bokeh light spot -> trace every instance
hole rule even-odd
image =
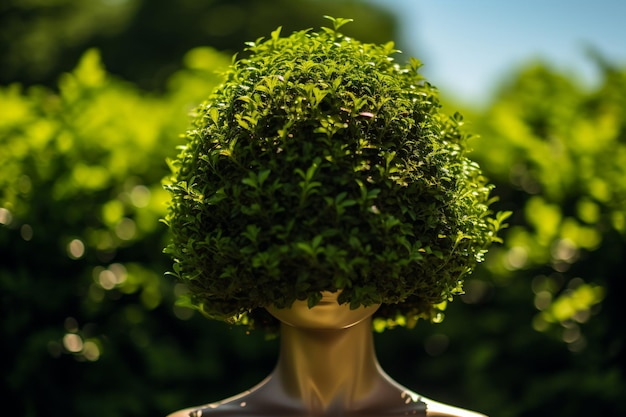
[[[83,351],[83,355],[87,360],[91,361],[95,361],[99,359],[101,353],[98,344],[91,340],[89,340],[84,343]]]
[[[32,187],[32,182],[29,176],[25,175],[22,175],[19,179],[17,183],[17,187],[22,194],[27,194],[31,191]]]
[[[93,285],[90,285],[88,293],[89,299],[93,301],[98,303],[102,301],[104,298],[105,294],[101,286],[96,284],[91,284]]]
[[[105,269],[99,273],[98,280],[98,282],[103,289],[108,290],[109,290],[115,287],[116,283],[116,278],[114,273],[108,269]]]
[[[74,239],[68,244],[67,248],[68,256],[72,259],[77,260],[75,259],[79,259],[84,255],[85,251],[85,246],[83,242],[79,239]]]
[[[510,270],[517,270],[522,268],[525,266],[528,259],[528,254],[527,250],[523,247],[519,246],[515,246],[509,250],[505,259],[505,267]]]
[[[549,307],[552,301],[552,294],[548,291],[544,290],[536,293],[534,300],[534,304],[537,309],[540,310],[544,310]]]
[[[11,213],[8,209],[0,207],[0,224],[5,225],[9,225],[11,222],[13,217]]]
[[[577,341],[581,336],[581,334],[580,330],[578,326],[571,326],[569,327],[564,329],[562,333],[562,338],[564,342],[569,343],[573,343]]]
[[[64,326],[66,330],[67,331],[73,333],[77,332],[79,330],[79,326],[77,321],[75,318],[71,317],[67,317],[64,322]]]
[[[575,261],[577,257],[578,253],[578,249],[574,243],[569,239],[560,239],[552,246],[551,253],[554,259],[571,263]]]
[[[25,224],[21,226],[20,231],[21,236],[25,241],[29,241],[33,238],[34,232],[32,227],[28,224]]]
[[[131,190],[130,197],[132,204],[139,208],[145,207],[149,204],[151,196],[151,192],[146,186],[142,185],[137,185]]]
[[[550,323],[546,320],[546,315],[544,314],[538,314],[533,318],[532,325],[533,329],[539,332],[543,332],[546,331],[550,327]]]
[[[125,281],[127,277],[127,271],[123,264],[115,263],[110,265],[108,269],[101,267],[97,267],[93,270],[95,282],[101,286],[104,290],[110,290],[119,285]]]
[[[78,335],[74,333],[67,333],[63,338],[63,345],[68,352],[77,353],[83,350],[83,346],[84,346],[82,338]]]
[[[184,320],[189,320],[194,314],[194,310],[190,308],[175,305],[173,308],[173,312],[175,316],[179,319]]]
[[[135,222],[131,219],[127,218],[122,218],[115,228],[115,232],[118,237],[123,240],[131,240],[135,236],[136,232],[136,226]]]

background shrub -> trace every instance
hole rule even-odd
[[[162,275],[170,262],[160,254],[166,228],[157,222],[164,212],[160,182],[168,170],[163,161],[178,143],[176,135],[187,127],[187,114],[216,83],[214,69],[224,68],[230,60],[210,49],[194,49],[184,59],[181,51],[167,71],[154,61],[148,72],[161,74],[160,92],[146,92],[137,87],[138,79],[125,74],[126,83],[104,72],[94,51],[87,54],[77,70],[57,83],[59,68],[71,70],[89,43],[54,42],[75,49],[63,59],[63,65],[48,68],[44,87],[5,62],[18,59],[13,53],[1,53],[2,71],[13,68],[0,89],[0,309],[2,391],[19,416],[61,415],[126,416],[161,415],[181,407],[217,400],[246,389],[264,377],[274,367],[276,343],[173,307],[175,288]],[[515,211],[502,248],[493,251],[466,286],[466,294],[448,306],[446,320],[437,326],[420,322],[414,330],[397,329],[375,336],[382,365],[395,379],[425,395],[497,416],[544,416],[623,415],[624,411],[624,305],[622,301],[624,269],[624,168],[626,70],[603,64],[603,83],[595,89],[583,89],[576,79],[541,65],[519,69],[486,109],[462,108],[471,129],[482,133],[471,145],[484,171],[496,183],[500,209]],[[255,39],[288,19],[297,29],[319,25],[321,14],[354,17],[358,23],[382,17],[372,12],[369,19],[326,9],[305,25],[284,17],[244,40]],[[33,27],[56,16],[47,9],[29,9],[32,19],[19,30],[51,36],[62,32]],[[395,39],[390,25],[379,31],[371,30],[373,43]],[[2,23],[3,48],[19,45],[7,24]],[[38,56],[51,52],[20,45],[20,54]],[[135,51],[147,43],[144,37],[124,37]],[[121,61],[114,67],[133,66],[133,60]],[[114,63],[103,54],[109,68]],[[240,49],[242,43],[224,49]],[[353,7],[367,9],[361,2]]]

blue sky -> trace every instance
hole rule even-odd
[[[468,103],[482,103],[514,68],[527,61],[540,60],[580,79],[590,85],[597,81],[597,74],[584,49],[590,44],[613,62],[626,66],[626,0],[528,0],[524,1],[494,0],[368,0],[396,12],[401,26],[399,42],[406,55],[415,56],[424,62],[423,72],[431,82],[447,95]]]

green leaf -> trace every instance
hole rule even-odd
[[[340,28],[346,24],[354,21],[353,19],[345,18],[336,18],[329,16],[325,15],[324,18],[330,20],[333,24],[333,28],[336,33]]]

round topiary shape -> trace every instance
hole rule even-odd
[[[436,90],[419,73],[420,61],[413,59],[405,66],[397,64],[392,56],[396,51],[392,42],[382,45],[361,43],[337,32],[346,19],[331,19],[336,27],[313,31],[300,31],[282,38],[278,28],[269,39],[248,43],[249,57],[233,61],[223,84],[197,109],[193,126],[177,158],[170,162],[174,173],[167,187],[172,197],[166,221],[171,230],[171,241],[166,250],[174,259],[173,274],[189,286],[189,303],[211,318],[259,326],[271,326],[273,318],[265,313],[265,306],[288,307],[296,300],[308,299],[309,307],[317,304],[323,291],[341,291],[339,302],[354,308],[380,303],[378,326],[413,323],[420,317],[438,321],[443,303],[462,292],[462,279],[472,271],[496,236],[502,217],[490,213],[490,189],[477,164],[467,158],[461,115],[447,116],[441,112]]]

